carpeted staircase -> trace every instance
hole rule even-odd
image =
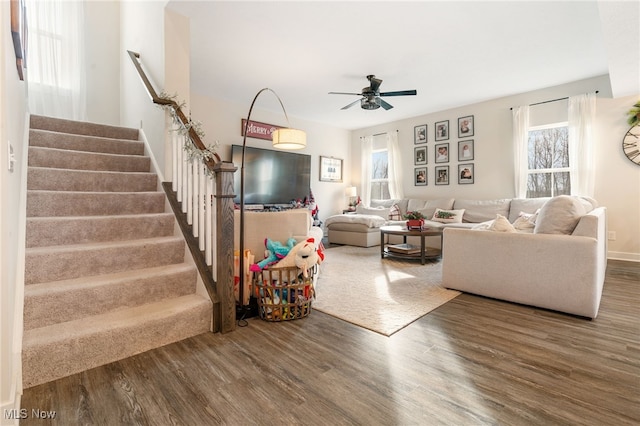
[[[138,130],[33,116],[31,120],[27,186],[27,212],[23,360],[23,387],[30,387],[114,361],[208,331],[211,325],[212,303],[196,293],[197,270],[191,263],[185,263],[185,243],[183,237],[174,235],[175,220],[172,213],[166,212],[165,194],[158,190],[158,177],[150,171],[150,158],[144,155],[144,144],[138,140]]]

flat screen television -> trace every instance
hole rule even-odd
[[[311,167],[311,155],[296,153],[287,151],[273,150],[257,148],[247,146],[245,152],[245,204],[280,205],[289,204],[292,200],[303,199],[309,195],[310,189]],[[240,170],[242,151],[242,146],[232,144],[232,161],[237,168],[234,177],[235,204],[240,202]]]

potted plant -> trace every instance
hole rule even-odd
[[[417,229],[422,230],[424,226],[424,221],[425,217],[421,212],[417,211],[408,211],[403,217],[407,220],[406,225],[408,230]]]

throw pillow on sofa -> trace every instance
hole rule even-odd
[[[513,222],[513,226],[517,231],[533,232],[539,211],[539,210],[535,213],[530,214],[528,213],[520,212],[517,219]]]
[[[538,234],[571,234],[577,225],[581,217],[586,214],[585,206],[576,198],[566,195],[561,195],[552,198],[543,205],[538,215],[534,229],[534,233]]]
[[[392,221],[399,221],[403,220],[401,211],[398,205],[397,204],[393,204],[390,209],[388,219]]]
[[[443,223],[461,223],[464,213],[465,209],[455,210],[446,210],[437,208],[434,213],[433,217],[430,220]]]
[[[505,232],[510,233],[517,232],[516,228],[510,223],[506,217],[500,214],[497,214],[496,217],[488,227],[487,229],[490,231],[499,232]]]

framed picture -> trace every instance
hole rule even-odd
[[[474,160],[474,140],[467,140],[463,141],[458,141],[458,161],[467,161]]]
[[[343,178],[343,160],[337,158],[320,156],[320,173],[319,180],[329,182],[342,182]]]
[[[464,138],[474,136],[474,115],[458,118],[458,138]]]
[[[448,185],[449,183],[449,166],[438,166],[436,167],[435,168],[435,184],[438,185]]]
[[[426,143],[427,141],[427,125],[425,124],[425,125],[414,126],[414,143],[417,144]]]
[[[435,144],[435,162],[438,163],[445,163],[449,162],[449,143],[443,143],[439,144]]]
[[[414,171],[414,185],[417,186],[426,186],[427,184],[427,169],[426,167],[422,167],[420,168],[415,168]]]
[[[445,120],[445,121],[436,122],[435,125],[435,141],[448,140],[449,138],[449,120]]]
[[[422,165],[427,164],[427,148],[428,147],[424,146],[422,147],[418,147],[414,148],[414,164],[417,165]]]
[[[458,184],[474,184],[474,163],[467,163],[465,164],[458,164]]]

